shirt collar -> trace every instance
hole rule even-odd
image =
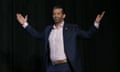
[[[59,27],[60,28],[62,28],[64,25],[64,21],[62,22],[61,23]],[[55,23],[53,26],[54,29],[56,29]]]

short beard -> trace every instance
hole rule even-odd
[[[55,24],[60,24],[63,20],[59,21],[54,21]]]

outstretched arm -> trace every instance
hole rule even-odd
[[[41,33],[38,32],[28,24],[27,19],[28,21],[28,17],[27,14],[24,18],[21,14],[18,13],[16,14],[18,22],[24,27],[27,32],[29,32],[32,37],[39,39],[43,39],[44,36],[43,35],[45,34]]]
[[[97,15],[96,20],[95,18],[94,26],[93,26],[87,31],[80,30],[81,29],[77,28],[78,30],[77,30],[79,35],[84,38],[91,38],[91,36],[93,36],[95,32],[96,32],[99,27],[100,22],[102,19],[105,13],[105,11],[101,12],[103,13]]]

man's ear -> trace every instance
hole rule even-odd
[[[66,16],[66,14],[64,14],[63,17],[64,19]]]

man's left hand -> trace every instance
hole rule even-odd
[[[95,22],[99,24],[105,13],[105,11],[103,11],[102,14],[98,14],[95,20]]]

